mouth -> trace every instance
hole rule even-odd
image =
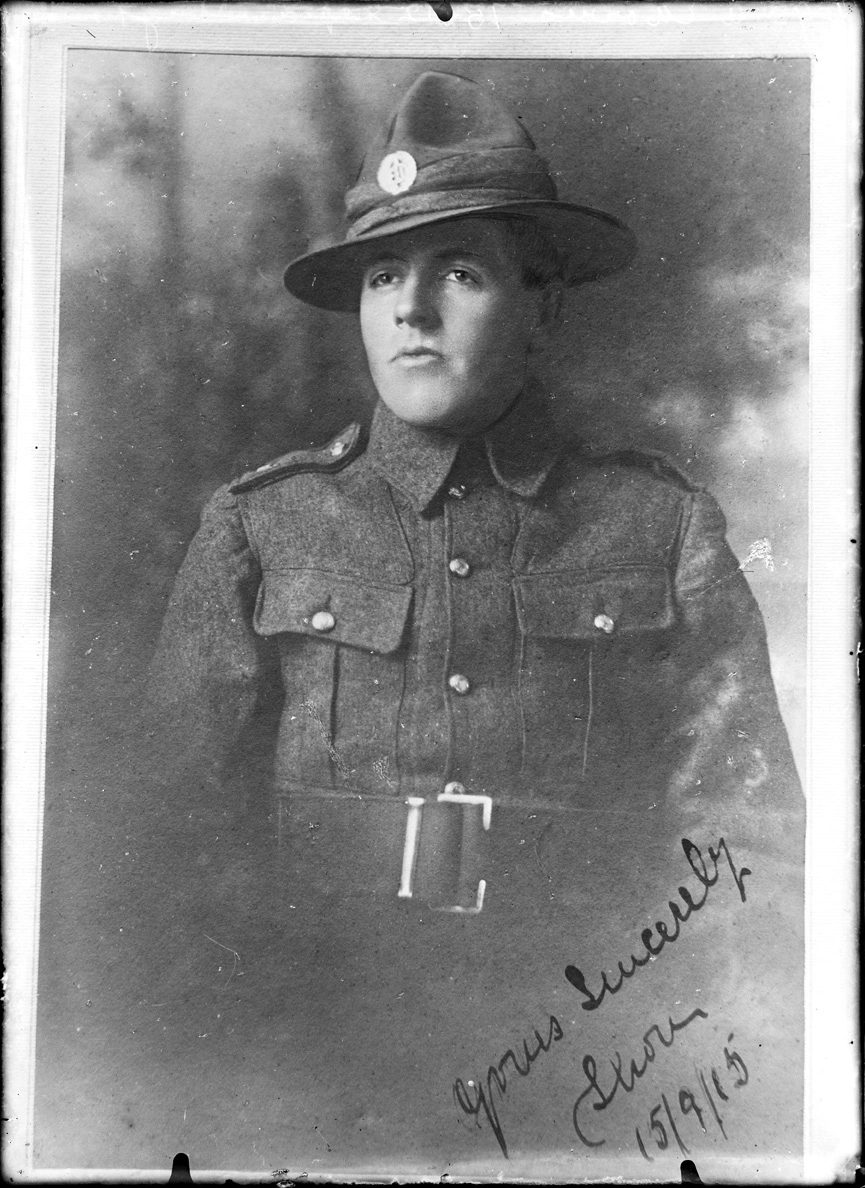
[[[392,361],[428,361],[441,359],[443,355],[438,351],[429,347],[416,346],[411,348],[406,348],[397,352]]]

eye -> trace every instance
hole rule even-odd
[[[364,282],[368,288],[376,289],[385,287],[396,280],[395,272],[391,269],[383,267],[377,269],[373,269],[368,272]]]
[[[469,285],[479,283],[479,278],[472,271],[460,267],[456,267],[449,270],[447,274],[447,279],[452,279],[457,283],[461,285]]]

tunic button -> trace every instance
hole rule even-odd
[[[459,695],[464,695],[468,693],[471,687],[468,679],[463,674],[453,674],[448,679],[448,684],[451,689]]]
[[[449,565],[449,570],[455,575],[461,578],[466,578],[469,574],[471,569],[470,565],[465,559],[457,557],[450,560]]]
[[[319,611],[312,616],[311,623],[313,629],[319,632],[328,632],[334,629],[336,622],[335,618],[329,611]]]
[[[329,446],[329,451],[332,456],[337,457],[341,455],[346,450],[346,445],[343,441],[339,440]]]
[[[612,633],[614,629],[614,620],[605,614],[598,614],[594,620],[594,626],[608,634]]]
[[[465,785],[457,781],[450,781],[445,785],[444,794],[449,796],[460,795],[464,795],[466,791]]]
[[[449,487],[447,493],[453,499],[461,500],[465,498],[468,492],[465,484],[455,484]]]

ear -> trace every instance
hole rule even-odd
[[[563,285],[553,282],[545,287],[540,295],[537,313],[537,319],[532,335],[530,350],[535,351],[546,346],[554,335],[557,328],[557,324],[562,308],[564,296]]]

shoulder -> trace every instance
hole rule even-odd
[[[568,453],[566,463],[557,476],[552,497],[565,517],[572,517],[578,531],[593,534],[599,549],[610,555],[621,549],[623,555],[633,555],[639,541],[648,551],[671,548],[692,518],[695,504],[703,498],[702,489],[664,455],[644,450],[591,451],[584,447]]]
[[[310,449],[291,451],[241,476],[230,483],[225,490],[232,495],[239,495],[257,490],[299,474],[311,473],[328,474],[343,470],[362,454],[366,444],[364,431],[359,423],[352,423],[322,446]]]
[[[648,504],[671,501],[682,509],[684,533],[692,540],[711,539],[725,540],[727,528],[726,518],[714,495],[703,485],[696,482],[664,454],[658,451],[623,450],[606,455],[598,461],[607,474],[620,476],[620,488],[629,490],[633,498],[637,496]]]
[[[600,504],[606,504],[614,514],[624,514],[634,521],[649,525],[658,521],[659,513],[675,518],[678,525],[676,532],[688,546],[700,550],[706,547],[726,546],[727,520],[714,495],[703,485],[697,482],[661,451],[627,449],[605,453],[583,452],[580,456],[583,474],[594,474],[595,500]]]

